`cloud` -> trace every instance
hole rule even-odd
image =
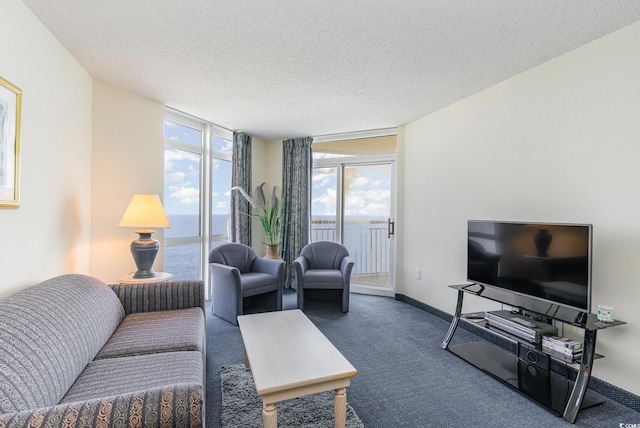
[[[369,185],[371,180],[367,177],[363,176],[359,176],[349,182],[352,188],[356,188]]]
[[[200,161],[201,155],[184,150],[174,149],[166,149],[164,154],[165,164],[168,162],[172,162],[186,160],[197,163]]]
[[[232,152],[232,147],[233,149],[232,142],[228,140],[224,140],[225,142],[225,143],[222,148],[222,150],[224,153],[228,153]]]
[[[200,193],[198,188],[182,186],[169,186],[170,194],[170,198],[172,201],[184,206],[187,205],[199,205]]]
[[[331,188],[319,196],[313,198],[312,203],[314,210],[314,214],[319,215],[336,215],[336,192],[335,188]]]
[[[185,175],[184,173],[179,171],[169,173],[165,173],[165,182],[170,183],[183,183],[185,179]]]
[[[346,200],[345,207],[346,214],[355,215],[384,216],[389,215],[390,209],[389,201],[390,199],[390,189],[380,190],[373,189],[371,190],[350,192]]]
[[[329,185],[335,186],[336,176],[335,169],[331,168],[323,168],[314,170],[312,181],[314,188],[319,189],[323,188]]]
[[[199,200],[200,196],[198,184],[200,172],[199,167],[200,155],[181,150],[173,149],[167,149],[165,152],[165,189],[168,189],[169,202],[182,206],[199,207]]]

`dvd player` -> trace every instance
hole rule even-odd
[[[532,343],[540,343],[543,335],[557,335],[557,329],[555,326],[525,317],[506,310],[500,310],[498,311],[491,311],[485,312],[485,318],[491,327],[497,328],[526,341]]]

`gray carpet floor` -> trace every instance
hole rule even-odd
[[[359,371],[347,391],[347,399],[366,427],[394,428],[407,427],[572,427],[618,427],[622,424],[640,424],[640,413],[611,400],[581,411],[574,426],[440,347],[449,326],[448,322],[408,304],[390,298],[352,294],[349,313],[343,314],[337,301],[309,301],[304,312]],[[220,368],[227,365],[243,363],[242,339],[238,328],[214,316],[208,312],[207,317],[207,392],[206,415],[208,427],[220,427],[221,397]],[[469,332],[458,329],[453,344],[479,340]],[[295,294],[287,292],[284,299],[284,310],[296,308]]]
[[[222,426],[231,428],[242,427],[260,427],[262,420],[262,402],[256,392],[251,372],[246,370],[244,364],[223,366],[221,370],[221,379],[223,395],[221,418]],[[334,424],[334,396],[332,391],[309,395],[276,403],[277,415],[277,424],[279,428],[296,428],[300,427],[315,428],[332,428]],[[351,406],[347,402],[345,428],[364,428],[362,423]]]

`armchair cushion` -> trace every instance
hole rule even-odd
[[[243,292],[243,297],[248,297],[254,295],[260,294],[264,292],[273,291],[277,285],[274,281],[274,276],[268,274],[257,272],[252,272],[241,275],[242,288]]]
[[[305,288],[324,289],[328,289],[343,288],[344,284],[344,280],[342,272],[340,270],[318,269],[308,269],[304,275],[303,285]]]

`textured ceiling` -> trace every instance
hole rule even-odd
[[[403,125],[634,22],[640,20],[640,0],[262,0],[22,0],[92,76],[233,130],[240,130],[266,140],[377,129]]]

